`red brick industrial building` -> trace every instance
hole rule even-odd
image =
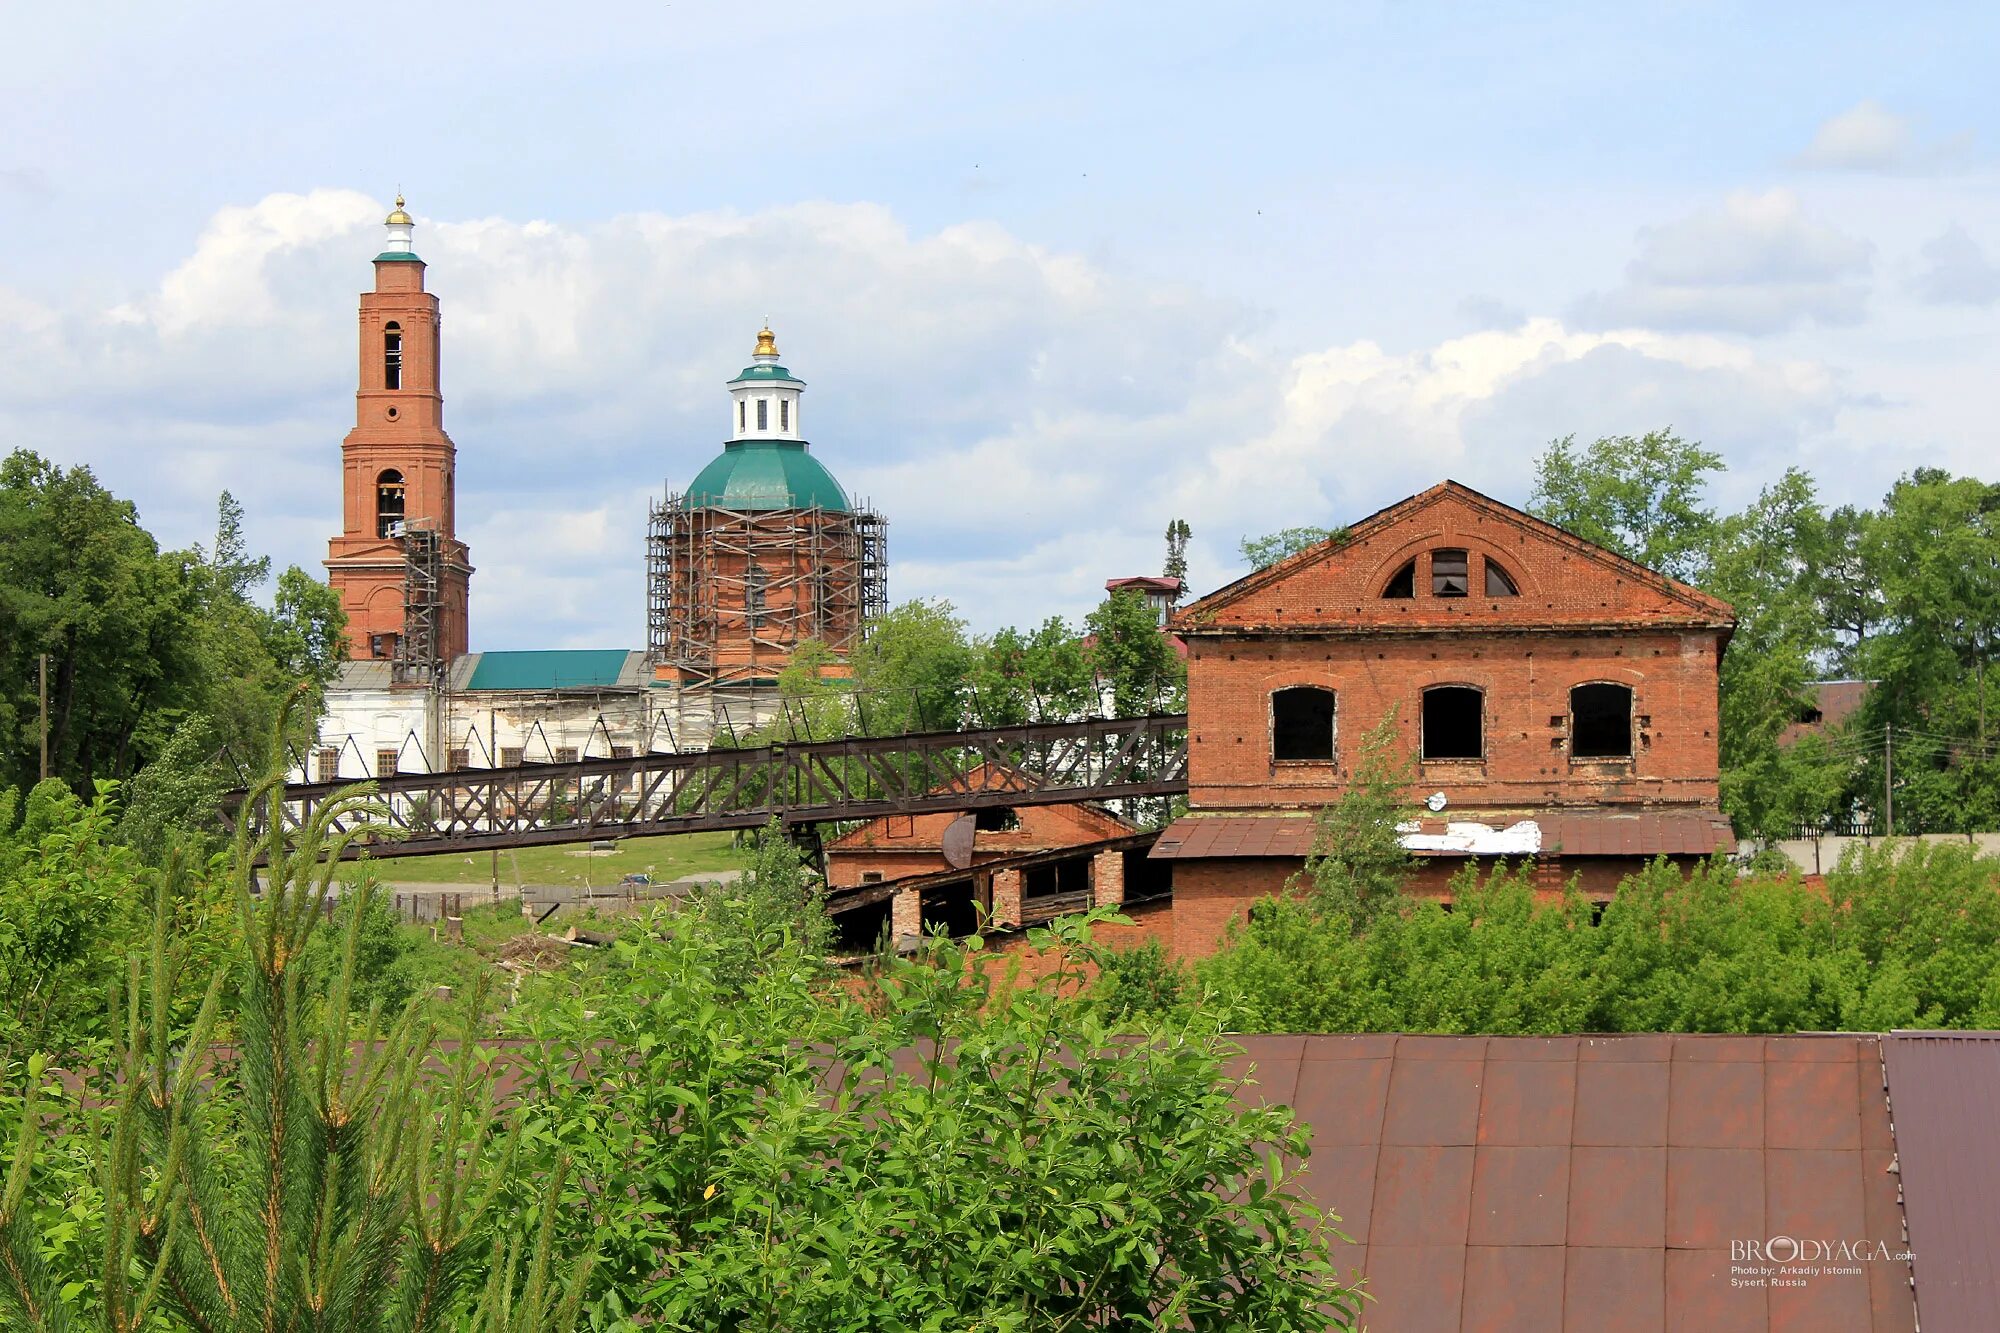
[[[1302,869],[1314,843],[1314,812],[1338,798],[1353,775],[1361,738],[1390,715],[1416,775],[1408,794],[1430,813],[1404,840],[1422,862],[1413,889],[1442,895],[1450,875],[1470,859],[1534,857],[1538,882],[1553,892],[1575,875],[1588,892],[1604,893],[1651,857],[1694,858],[1733,848],[1733,833],[1718,808],[1718,668],[1735,621],[1726,604],[1452,481],[1366,517],[1349,531],[1215,592],[1175,614],[1169,628],[1188,643],[1190,813],[1164,832],[1152,855],[1173,862],[1176,952],[1185,957],[1210,953],[1231,921]]]

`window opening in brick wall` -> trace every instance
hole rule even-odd
[[[1595,683],[1576,686],[1571,691],[1571,754],[1573,758],[1629,758],[1632,754],[1632,690],[1619,684]]]
[[[447,752],[447,767],[452,770],[461,770],[470,767],[470,748],[450,748]]]
[[[575,747],[557,747],[554,751],[554,763],[569,763],[576,762],[579,753]]]
[[[338,779],[338,769],[340,750],[336,748],[321,748],[316,753],[316,769],[315,780],[319,782],[331,782]]]
[[[403,357],[402,334],[398,323],[390,322],[385,326],[384,343],[384,358],[385,390],[400,390]]]
[[[377,777],[393,776],[397,771],[399,750],[394,748],[383,748],[376,751],[375,772]]]
[[[981,809],[975,812],[975,831],[1012,831],[1020,828],[1020,821],[1017,813],[1013,808],[997,807]]]
[[[1518,596],[1518,589],[1515,583],[1502,567],[1489,558],[1484,561],[1484,579],[1486,596],[1493,598]]]
[[[767,575],[761,565],[752,562],[747,566],[745,576],[745,608],[748,627],[753,631],[761,627],[765,618]]]
[[[1431,558],[1431,595],[1438,597],[1465,597],[1469,595],[1468,556],[1465,550],[1443,549],[1433,552]]]
[[[1415,575],[1416,563],[1413,559],[1398,570],[1386,584],[1381,595],[1386,599],[1406,599],[1413,598],[1415,594]]]
[[[501,753],[502,767],[520,767],[524,761],[524,747],[503,747]]]
[[[1441,686],[1426,690],[1422,697],[1422,722],[1421,753],[1424,760],[1475,760],[1483,758],[1483,694],[1478,689],[1460,686]]]
[[[1337,719],[1337,695],[1330,689],[1306,686],[1278,690],[1272,696],[1272,756],[1275,761],[1331,761],[1335,754]]]
[[[377,480],[377,537],[401,536],[406,510],[405,478],[400,471],[390,469],[379,473]]]

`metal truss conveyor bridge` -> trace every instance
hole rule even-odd
[[[436,854],[759,826],[776,817],[791,826],[909,814],[1177,794],[1187,791],[1186,715],[1172,714],[778,745],[385,776],[374,781],[380,808],[372,816],[396,830],[395,838],[350,848],[348,853]],[[281,808],[288,824],[303,823],[323,801],[354,784],[333,782],[287,786]],[[231,825],[244,818],[245,791],[224,798]],[[247,813],[260,832],[268,806]]]

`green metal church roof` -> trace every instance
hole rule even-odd
[[[808,452],[804,442],[773,440],[733,441],[695,477],[686,490],[683,502],[685,508],[717,508],[741,510],[799,509],[816,507],[845,513],[850,507],[846,494],[834,477]]]
[[[482,652],[465,688],[472,690],[543,690],[584,688],[616,685],[629,654],[623,649],[602,650],[531,650]]]
[[[730,384],[746,381],[782,381],[800,383],[785,366],[773,364],[756,364],[743,369]]]

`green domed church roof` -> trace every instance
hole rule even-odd
[[[684,508],[721,508],[741,511],[816,508],[845,513],[851,506],[839,482],[808,452],[804,441],[760,440],[729,441],[723,452],[701,470],[687,488],[682,501]]]

